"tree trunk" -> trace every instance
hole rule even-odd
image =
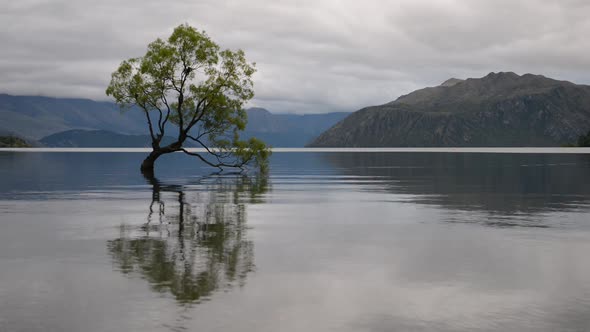
[[[142,174],[148,178],[154,178],[154,166],[157,159],[161,156],[165,154],[181,151],[182,142],[178,141],[164,147],[160,147],[156,144],[153,145],[153,149],[151,153],[145,158],[141,165],[141,170]]]
[[[141,165],[141,171],[144,176],[153,177],[154,175],[154,166],[155,162],[164,152],[160,150],[153,150],[144,160]]]

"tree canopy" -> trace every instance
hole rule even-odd
[[[167,40],[157,39],[148,45],[145,56],[124,60],[112,75],[106,94],[113,97],[123,110],[138,108],[145,113],[153,150],[142,164],[142,172],[153,172],[153,166],[156,159],[163,154],[180,151],[200,159],[208,165],[222,169],[226,167],[242,167],[251,162],[262,168],[266,167],[270,149],[261,141],[255,138],[240,140],[239,133],[244,130],[247,122],[247,114],[243,107],[254,95],[252,76],[255,72],[255,64],[247,61],[243,51],[222,50],[204,31],[198,31],[186,23],[175,28],[172,34]],[[207,153],[200,154],[189,151],[183,147],[186,140],[192,140],[205,149]],[[161,145],[164,135],[170,130],[175,130],[176,141],[165,146]]]

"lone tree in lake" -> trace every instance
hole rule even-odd
[[[184,23],[175,28],[171,36],[166,41],[158,39],[148,45],[147,53],[142,57],[134,58],[123,61],[119,67],[112,75],[106,94],[113,97],[122,110],[138,108],[145,114],[152,143],[152,151],[143,162],[141,166],[142,173],[153,174],[155,161],[162,155],[180,151],[198,158],[210,166],[219,168],[230,167],[242,168],[251,161],[261,168],[265,168],[271,151],[263,142],[255,138],[240,140],[239,133],[246,127],[247,113],[242,106],[254,96],[252,76],[255,72],[255,64],[247,62],[243,51],[223,50],[204,33]],[[208,152],[201,154],[188,151],[184,146],[187,140],[194,141]],[[162,140],[169,130],[173,131],[174,142],[167,145],[162,145]]]

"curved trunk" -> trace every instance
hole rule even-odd
[[[141,173],[147,176],[153,177],[154,173],[154,166],[155,162],[164,152],[160,150],[153,150],[143,161],[141,165]]]
[[[159,148],[161,147],[154,147],[150,153],[144,160],[141,165],[141,171],[144,176],[149,177],[154,177],[154,166],[157,159],[161,156],[165,154],[172,153],[180,150],[182,146],[182,142],[175,142],[165,147]]]

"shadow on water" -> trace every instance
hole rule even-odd
[[[268,181],[266,176],[250,177],[236,174],[232,175],[203,177],[191,183],[184,184],[164,183],[153,177],[146,178],[152,189],[152,197],[146,213],[146,222],[136,227],[121,226],[119,238],[107,242],[108,251],[112,257],[115,269],[132,278],[141,278],[147,280],[154,291],[173,295],[178,303],[187,305],[205,300],[217,290],[227,290],[237,286],[243,286],[249,273],[254,270],[254,243],[248,239],[246,205],[264,201],[262,196],[268,189]]]

